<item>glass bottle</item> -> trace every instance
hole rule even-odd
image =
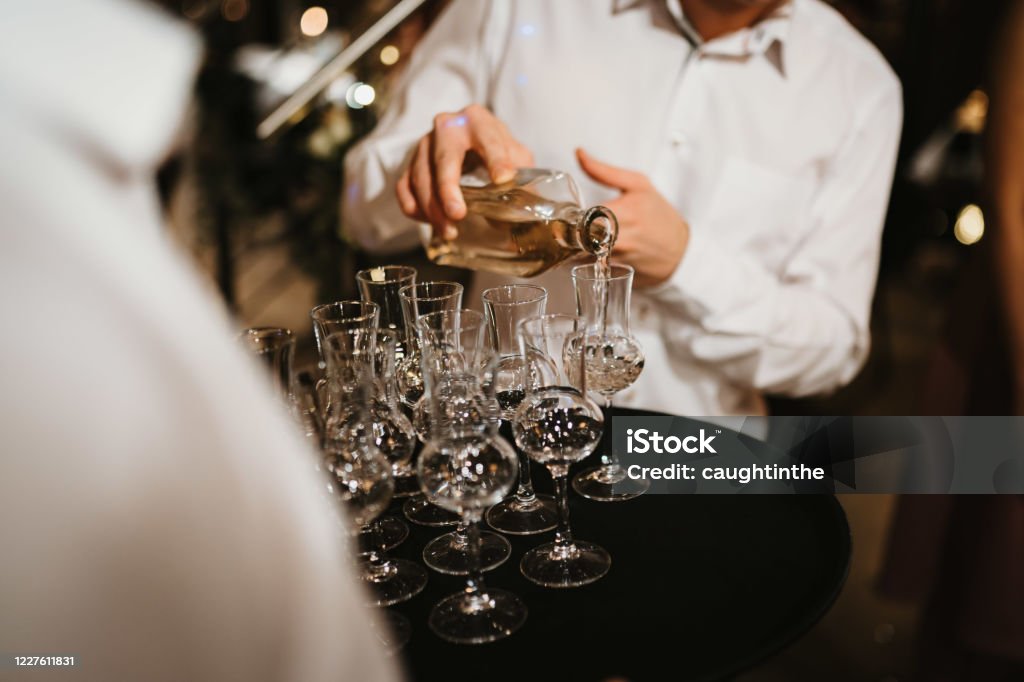
[[[600,258],[609,254],[617,238],[618,226],[614,213],[602,206],[582,208],[579,190],[570,176],[563,172],[541,169],[520,169],[511,181],[490,185],[485,172],[463,176],[461,187],[467,208],[467,217],[456,224],[457,235],[450,240],[440,236],[429,236],[425,246],[428,257],[438,264],[493,272],[512,276],[529,277],[537,275],[568,259],[589,254]]]

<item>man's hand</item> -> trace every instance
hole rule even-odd
[[[466,217],[466,208],[459,184],[467,154],[471,151],[479,156],[487,168],[493,182],[498,183],[512,179],[517,168],[533,166],[533,157],[530,151],[513,138],[505,125],[484,107],[475,104],[453,113],[440,113],[434,119],[433,129],[417,143],[408,166],[397,183],[396,194],[403,213],[414,219],[430,223],[435,233],[451,240],[455,235],[454,222]]]
[[[619,225],[618,237],[613,253],[619,260],[635,267],[635,283],[641,287],[653,286],[664,282],[671,276],[681,261],[688,245],[689,227],[687,223],[653,186],[647,177],[641,173],[617,167],[598,161],[583,150],[578,148],[577,155],[580,165],[587,174],[599,183],[619,189],[623,193],[617,198],[605,205],[616,214]]]

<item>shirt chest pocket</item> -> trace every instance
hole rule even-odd
[[[814,187],[814,180],[787,175],[738,157],[729,157],[725,161],[702,221],[703,226],[718,242],[745,252],[751,253],[769,269],[781,270],[788,256],[807,228],[810,201]]]

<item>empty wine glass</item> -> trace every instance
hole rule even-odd
[[[394,337],[395,342],[394,347],[395,355],[391,365],[391,380],[397,392],[397,369],[402,363],[409,351],[409,346],[399,290],[405,286],[415,284],[417,272],[413,267],[397,265],[383,265],[362,270],[356,273],[361,300],[376,303],[380,310],[378,325],[380,329],[389,331]],[[405,497],[418,493],[418,483],[415,476],[415,469],[411,460],[397,465],[393,472],[395,479],[395,497]]]
[[[289,403],[292,399],[292,369],[295,347],[295,338],[291,330],[277,327],[257,327],[243,330],[239,335],[239,339],[248,350],[262,361],[271,372],[271,376],[279,395]]]
[[[377,303],[380,310],[378,324],[379,328],[389,330],[396,336],[396,353],[398,357],[404,356],[406,344],[406,329],[399,291],[404,287],[416,283],[417,271],[412,267],[396,265],[386,265],[365,269],[357,272],[356,277],[362,301]]]
[[[321,347],[329,359],[328,385],[330,393],[329,409],[325,420],[324,467],[332,475],[336,494],[346,502],[357,528],[370,528],[371,535],[379,535],[379,526],[373,523],[387,507],[393,494],[393,482],[390,464],[375,444],[372,424],[368,408],[372,386],[372,371],[375,337],[374,330],[351,330],[329,334]],[[362,577],[371,588],[375,605],[386,606],[404,601],[421,592],[427,581],[426,572],[413,562],[387,557],[379,542],[372,543],[362,567]]]
[[[392,330],[376,330],[374,339],[375,343],[373,369],[373,381],[368,403],[368,407],[375,443],[391,464],[396,485],[396,497],[398,492],[398,482],[402,472],[411,470],[411,463],[417,440],[412,424],[399,408],[395,378],[396,338]]]
[[[325,405],[324,429],[334,407],[334,401],[341,397],[336,390],[330,390],[330,379],[348,381],[353,370],[348,366],[357,360],[364,364],[366,385],[361,387],[365,394],[366,404],[362,407],[365,423],[370,430],[375,444],[392,466],[411,459],[415,446],[414,435],[408,420],[389,403],[386,373],[389,366],[381,352],[393,349],[393,339],[385,332],[380,332],[369,319],[345,324],[334,323],[332,332],[320,332],[318,339],[326,377],[319,385],[320,392],[327,391],[321,402]],[[402,543],[409,535],[409,528],[399,517],[387,515],[376,519],[367,530],[368,542],[372,548],[392,549]]]
[[[484,291],[482,296],[492,345],[498,356],[494,377],[495,391],[503,420],[510,422],[535,378],[530,371],[529,361],[522,356],[518,336],[518,325],[522,320],[545,314],[547,292],[542,286],[515,284],[491,288]],[[529,458],[520,450],[519,457],[519,482],[515,495],[489,509],[485,516],[490,526],[504,533],[519,535],[537,534],[554,529],[557,524],[558,514],[554,496],[535,494],[532,484]]]
[[[444,281],[432,281],[403,286],[398,292],[403,312],[403,317],[406,328],[406,339],[411,347],[410,351],[398,366],[398,384],[400,392],[400,399],[412,409],[423,394],[423,383],[416,322],[423,315],[448,310],[456,310],[461,307],[464,288],[460,283]]]
[[[320,359],[320,369],[326,369],[326,357],[323,347],[323,341],[328,334],[338,331],[356,329],[378,328],[379,322],[380,308],[376,303],[363,301],[345,300],[318,305],[311,309],[310,316],[313,322],[314,332]]]
[[[499,422],[498,405],[494,395],[493,375],[495,357],[488,344],[486,320],[481,313],[471,310],[455,310],[432,313],[420,317],[417,325],[423,361],[422,371],[426,393],[422,401],[426,406],[427,421],[431,428],[428,440],[437,440],[439,433],[447,437],[452,430],[477,431],[483,436],[496,435]],[[470,543],[468,531],[469,519],[464,515],[454,531],[437,537],[426,545],[423,551],[424,564],[437,571],[445,574],[466,575],[471,569]],[[502,535],[488,531],[479,533],[478,559],[482,571],[491,570],[507,560],[511,552],[511,544]]]
[[[541,545],[527,552],[520,563],[521,571],[526,578],[543,586],[559,588],[575,587],[596,581],[606,574],[612,564],[608,552],[594,543],[575,540],[570,531],[568,500],[568,475],[570,465],[591,454],[600,441],[603,423],[602,410],[587,396],[582,347],[585,335],[585,321],[581,318],[567,315],[550,314],[525,320],[519,325],[523,356],[530,359],[538,378],[537,387],[530,390],[517,412],[513,424],[516,444],[534,460],[547,466],[555,482],[559,512],[559,522],[554,542]]]
[[[583,347],[587,389],[602,396],[607,420],[611,417],[611,403],[613,395],[633,384],[639,376],[644,366],[644,356],[638,341],[631,335],[629,324],[630,297],[634,270],[630,266],[614,264],[603,267],[598,263],[575,266],[572,271],[578,314],[586,320],[587,334]],[[611,502],[628,500],[644,493],[650,487],[646,479],[633,479],[628,477],[610,443],[608,450],[601,453],[601,465],[581,471],[573,478],[573,488],[582,496],[593,500]]]
[[[416,323],[421,315],[447,310],[457,310],[462,306],[463,286],[457,282],[431,281],[400,287],[399,294],[406,332],[407,354],[397,365],[396,374],[400,400],[414,412],[413,424],[421,441],[425,440],[428,427],[425,421],[425,405],[420,403],[423,392],[421,357]],[[408,520],[419,525],[435,527],[451,526],[458,522],[458,516],[431,503],[420,493],[407,500],[403,507],[403,513]]]
[[[426,400],[430,401],[431,432],[417,465],[421,488],[426,496],[437,505],[460,514],[466,526],[465,555],[467,582],[465,589],[444,599],[433,608],[428,619],[431,629],[442,638],[455,643],[484,643],[506,637],[521,627],[527,616],[527,608],[520,598],[504,590],[485,587],[482,577],[480,522],[485,509],[502,499],[511,489],[516,479],[518,460],[514,450],[497,432],[497,404],[487,383],[489,370],[473,367],[475,352],[461,346],[452,335],[445,340],[432,339],[430,350],[424,346],[424,379],[426,383]],[[438,314],[463,316],[472,311]],[[420,323],[424,328],[431,323],[425,318]]]
[[[257,357],[271,371],[271,377],[278,394],[290,414],[303,431],[306,437],[315,447],[319,447],[322,434],[322,426],[319,413],[315,406],[310,405],[306,387],[292,372],[295,347],[295,338],[291,330],[277,327],[258,327],[243,330],[238,337],[248,351]]]

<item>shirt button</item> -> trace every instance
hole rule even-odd
[[[676,146],[681,146],[685,144],[687,140],[687,136],[683,131],[679,130],[673,130],[670,136],[671,142]]]

